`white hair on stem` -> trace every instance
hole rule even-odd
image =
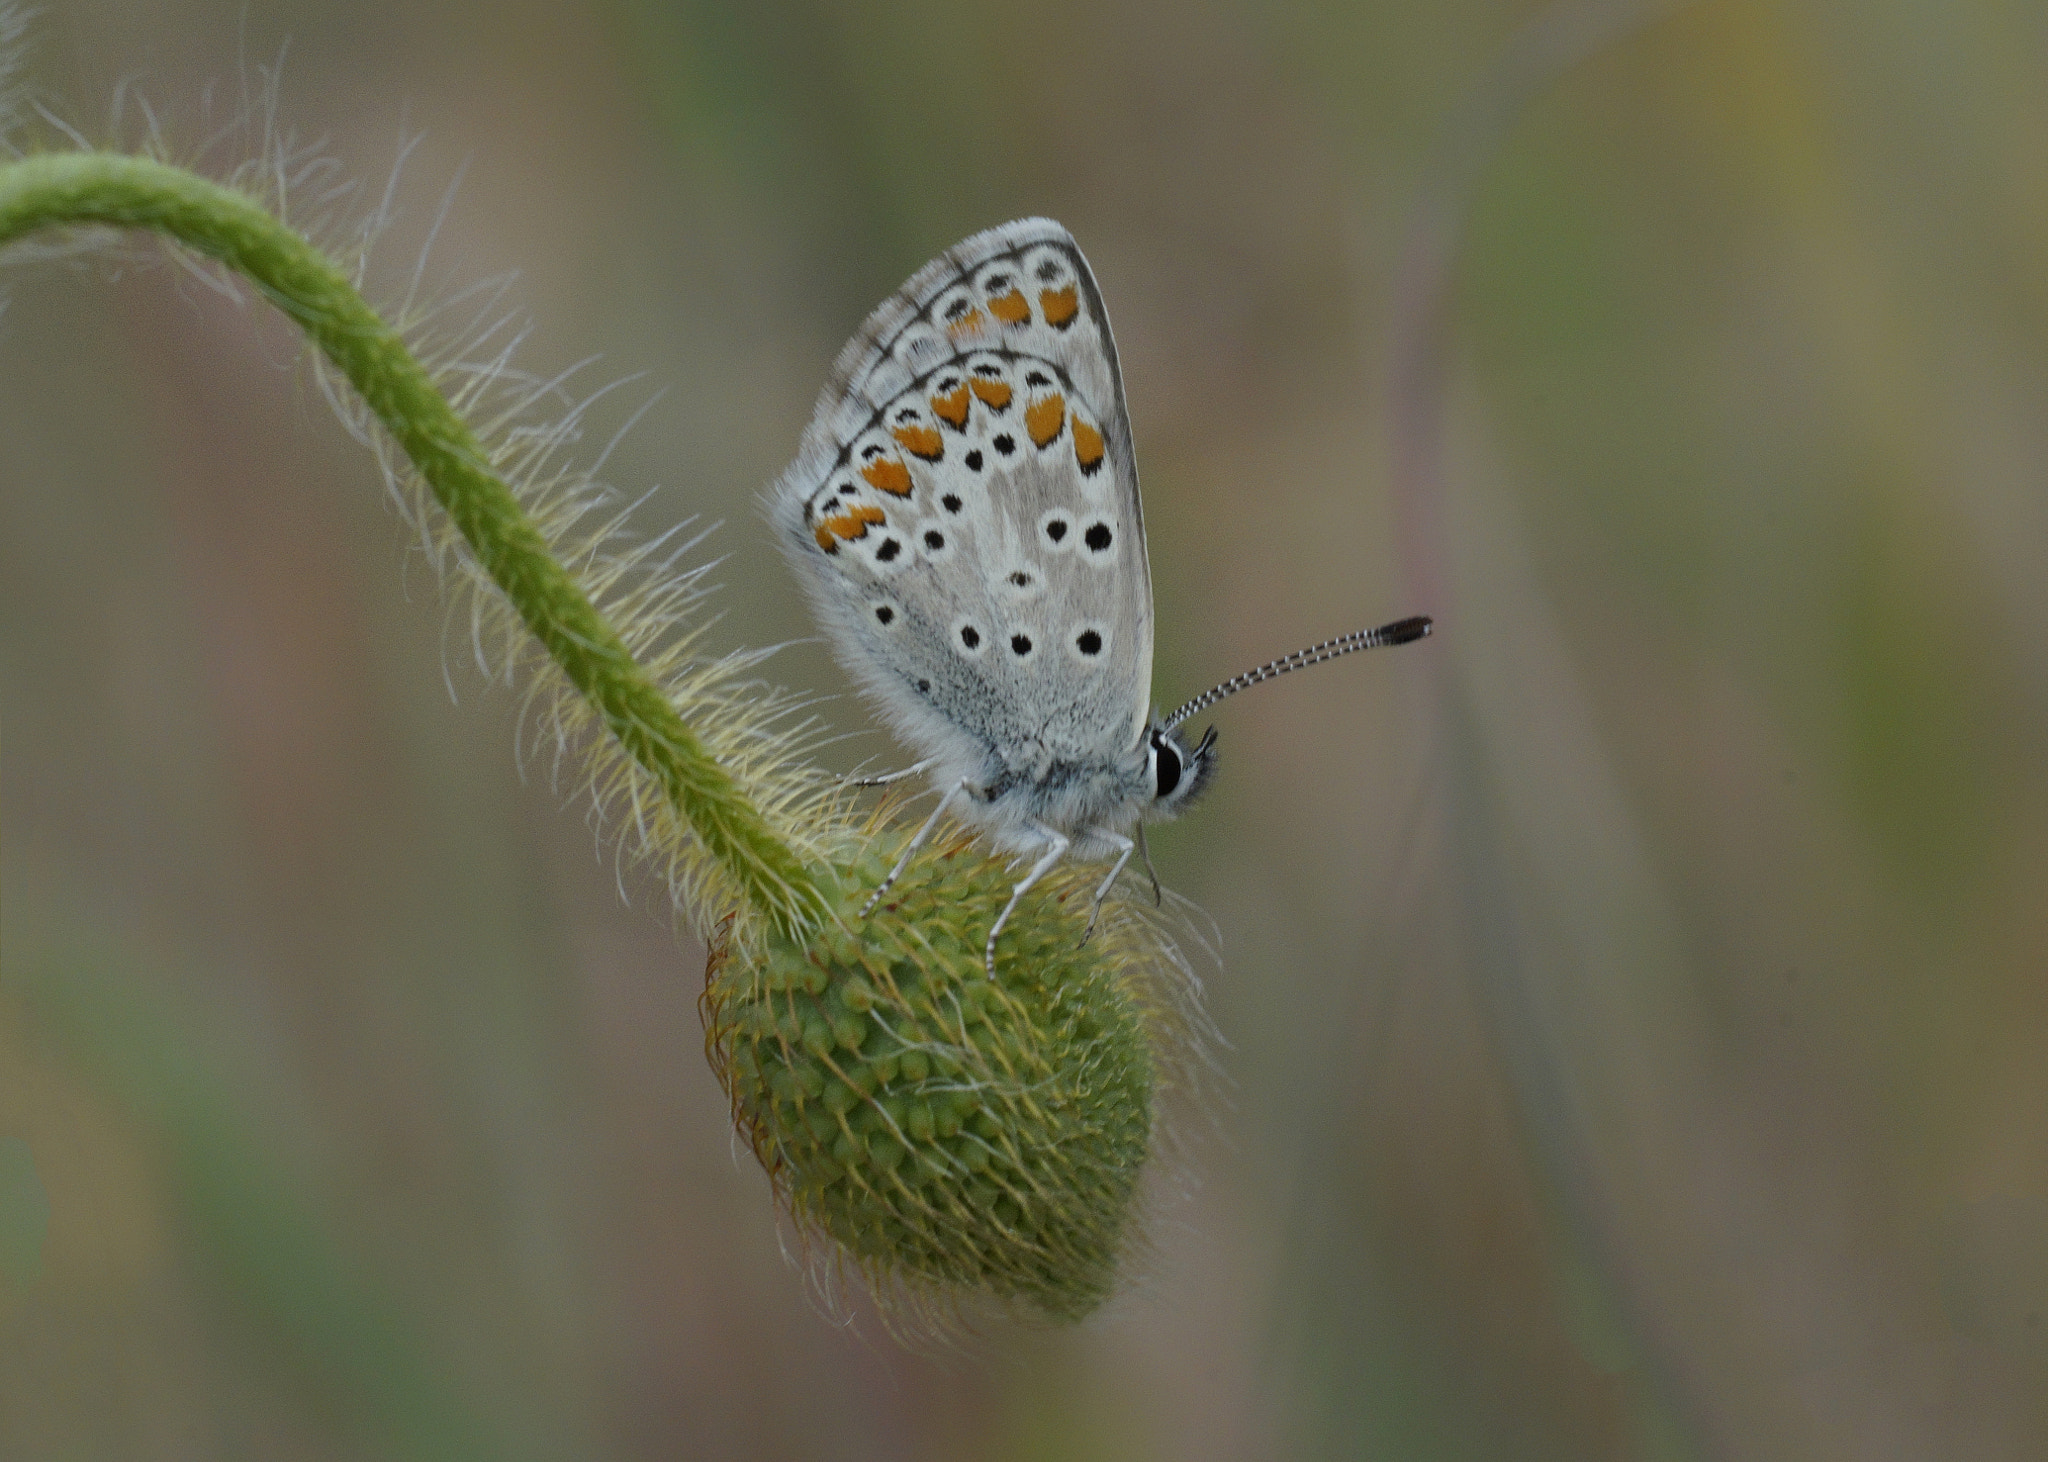
[[[719,763],[806,864],[843,855],[859,835],[854,792],[814,762],[829,729],[814,713],[819,698],[766,683],[757,672],[772,650],[711,651],[704,643],[712,564],[690,562],[711,531],[692,517],[647,534],[634,521],[652,491],[628,494],[600,476],[623,437],[661,397],[639,402],[589,461],[577,460],[595,408],[641,378],[634,374],[586,386],[598,356],[547,372],[521,364],[535,326],[509,299],[515,274],[459,283],[436,280],[436,251],[457,198],[462,168],[439,194],[417,254],[402,264],[380,310],[481,443],[488,467],[504,481],[554,554]],[[646,864],[665,885],[677,912],[706,924],[732,905],[737,889],[697,840],[660,781],[625,750],[528,629],[406,457],[347,381],[312,348],[301,354],[325,400],[351,436],[370,451],[393,503],[444,593],[443,675],[452,695],[458,682],[448,660],[455,636],[487,685],[523,685],[514,751],[523,771],[538,762],[556,788],[589,796],[593,826],[615,849],[622,890],[626,864]],[[281,48],[273,62],[244,68],[228,115],[214,116],[216,89],[201,98],[197,146],[176,148],[177,120],[128,81],[117,85],[102,128],[105,145],[208,173],[253,198],[310,240],[375,301],[381,245],[400,220],[422,133],[402,132],[382,187],[367,189],[328,151],[325,139],[304,140],[283,120]],[[33,238],[8,250],[10,264],[83,253],[135,267],[171,262],[186,278],[243,303],[252,293],[242,277],[177,245],[93,227]],[[0,4],[0,136],[10,154],[20,149],[18,70],[24,13]],[[36,104],[42,150],[94,149],[87,130]]]

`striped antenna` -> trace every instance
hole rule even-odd
[[[1163,721],[1162,729],[1170,730],[1214,704],[1242,690],[1291,671],[1367,649],[1405,644],[1430,635],[1433,622],[1428,616],[1415,616],[1313,645],[1236,676],[1182,705]]]

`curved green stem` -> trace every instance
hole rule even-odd
[[[177,167],[144,158],[104,153],[56,153],[0,165],[0,248],[38,229],[103,224],[160,232],[248,278],[299,325],[352,385],[410,460],[500,591],[631,757],[652,775],[706,849],[727,870],[757,909],[788,929],[814,922],[826,905],[811,875],[689,727],[560,562],[489,461],[482,446],[393,328],[380,318],[333,263],[255,199]]]

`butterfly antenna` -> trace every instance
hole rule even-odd
[[[1236,676],[1182,705],[1163,721],[1163,729],[1170,730],[1218,702],[1242,690],[1297,669],[1372,648],[1405,644],[1430,635],[1433,623],[1429,616],[1416,616],[1315,644]]]

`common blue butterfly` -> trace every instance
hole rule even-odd
[[[1134,450],[1114,342],[1093,273],[1065,228],[1036,217],[975,234],[929,263],[872,314],[839,355],[795,460],[771,491],[770,511],[839,659],[922,760],[896,776],[929,773],[941,800],[874,897],[880,897],[949,808],[1006,852],[1036,856],[987,936],[985,960],[992,975],[997,936],[1024,894],[1064,856],[1115,860],[1094,897],[1098,908],[1142,838],[1142,823],[1175,817],[1199,795],[1216,768],[1214,727],[1190,746],[1176,729],[1190,716],[1245,686],[1327,658],[1428,635],[1432,622],[1421,616],[1322,643],[1227,681],[1164,718],[1152,711],[1153,606]]]

